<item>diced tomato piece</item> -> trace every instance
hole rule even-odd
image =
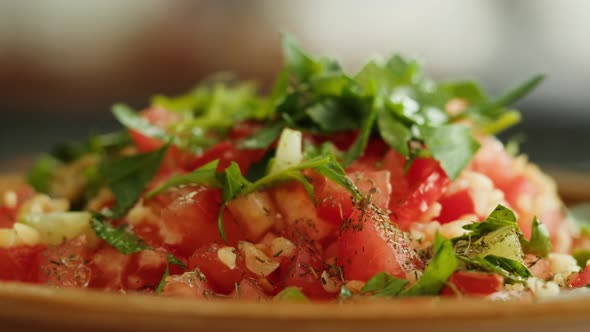
[[[450,181],[438,163],[433,158],[418,158],[413,161],[408,171],[407,177],[408,181],[408,193],[404,200],[396,202],[393,198],[390,204],[391,216],[397,223],[402,230],[408,230],[412,222],[420,221],[423,215],[430,207],[434,203],[443,195]],[[393,188],[396,185],[392,184]]]
[[[230,295],[231,298],[241,300],[256,300],[258,301],[270,298],[257,283],[256,281],[250,278],[245,278],[241,281],[240,281],[238,286]]]
[[[576,288],[584,287],[588,285],[590,285],[590,266],[587,266],[579,272],[571,275],[568,281],[568,285],[571,287]]]
[[[264,124],[258,122],[248,121],[239,122],[232,127],[228,137],[231,140],[238,140],[243,139],[250,136],[258,131],[264,127]]]
[[[497,274],[471,271],[458,271],[453,274],[447,282],[452,286],[446,286],[442,291],[441,295],[456,295],[455,291],[463,295],[472,296],[486,296],[492,294],[501,290],[504,283],[503,277]]]
[[[342,186],[322,177],[321,179],[314,183],[318,206],[317,207],[318,216],[327,221],[336,225],[340,225],[344,219],[351,215],[354,209],[354,205],[352,199],[352,195]],[[361,192],[374,204],[383,210],[386,210],[390,198],[391,190],[391,186],[389,180],[389,171],[365,171],[349,173],[348,176]]]
[[[235,289],[235,284],[242,280],[243,272],[237,265],[231,268],[220,260],[218,254],[218,250],[223,247],[217,244],[211,244],[213,245],[203,247],[199,249],[190,257],[188,267],[192,270],[196,268],[207,277],[208,283],[215,292],[223,294],[228,294]],[[237,250],[233,249],[235,253],[237,259]]]
[[[0,248],[0,280],[7,281],[17,281],[34,283],[38,282],[39,260],[40,254],[45,248],[42,246],[34,246],[30,247]]]
[[[172,275],[167,278],[162,294],[174,297],[197,298],[206,299],[213,295],[213,292],[204,278],[197,272],[186,272],[181,275]]]
[[[387,216],[383,216],[369,210],[362,212],[357,210],[353,212],[346,224],[342,226],[339,240],[338,263],[343,266],[345,280],[357,280],[366,281],[379,272],[386,272],[400,278],[405,278],[407,272],[423,269],[424,265],[417,253],[409,246],[403,232],[398,231],[396,226],[390,223]]]
[[[297,243],[297,249],[295,255],[289,258],[285,258],[280,268],[280,279],[284,287],[298,287],[308,297],[312,299],[328,299],[336,296],[325,291],[321,279],[321,273],[329,267],[324,263],[320,254],[312,241],[301,237]]]
[[[65,287],[86,287],[91,279],[92,273],[91,269],[88,265],[92,252],[89,248],[87,239],[84,235],[70,240],[58,246],[47,248],[40,256],[40,263],[39,278],[41,282],[54,286]]]
[[[214,160],[219,159],[219,162],[217,170],[221,171],[225,169],[233,162],[237,163],[243,175],[245,175],[252,163],[261,159],[265,153],[265,149],[246,149],[240,150],[233,142],[225,141],[217,144],[206,151],[200,156],[196,158],[188,165],[187,169],[192,170],[204,165]]]
[[[130,255],[124,255],[120,253],[115,249],[105,244],[104,248],[100,249],[93,255],[89,264],[92,271],[92,276],[88,286],[92,288],[116,291],[123,290],[126,288],[126,284],[125,273],[131,257]]]
[[[406,158],[391,148],[385,155],[383,160],[382,169],[390,172],[390,180],[392,191],[390,201],[397,204],[405,199],[409,190],[408,185],[409,187],[408,181],[406,177],[405,170]]]
[[[186,186],[173,191],[169,191],[160,195],[155,198],[158,202],[161,217],[160,232],[165,246],[181,257],[189,256],[198,248],[213,243],[222,243],[217,224],[218,215],[221,204],[221,193],[219,189],[208,188],[203,186]],[[227,210],[224,214],[224,223],[229,245],[235,245],[239,239],[243,239],[243,234]]]
[[[371,139],[364,150],[363,155],[346,168],[347,172],[361,172],[374,171],[380,169],[385,155],[388,150],[387,144],[381,139]]]
[[[125,270],[124,279],[124,287],[128,290],[151,290],[156,288],[159,284],[165,272],[167,264],[167,254],[163,251],[146,250],[131,255],[129,262]],[[170,274],[182,273],[182,268],[174,264],[170,264],[169,269]]]
[[[271,194],[273,197],[277,208],[283,217],[283,225],[277,224],[277,228],[286,233],[289,238],[292,234],[300,234],[308,238],[315,240],[323,240],[335,234],[337,226],[322,219],[318,214],[313,202],[301,184],[297,182],[290,182],[272,189]]]
[[[442,224],[454,221],[465,215],[475,213],[475,208],[474,203],[471,196],[467,190],[461,190],[449,195],[443,195],[438,202],[440,203],[442,208],[437,220]]]
[[[269,231],[274,224],[278,214],[277,210],[270,196],[267,192],[255,192],[244,196],[238,196],[227,205],[227,208],[231,213],[235,221],[240,227],[248,241],[257,241]]]
[[[0,204],[0,228],[12,228],[12,227],[16,221],[19,210],[23,203],[30,199],[35,195],[35,191],[32,187],[28,186],[23,186],[14,191],[16,195],[16,200],[14,206],[10,206],[10,207]]]

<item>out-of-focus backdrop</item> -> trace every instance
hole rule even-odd
[[[36,1],[0,0],[0,172],[22,167],[35,153],[47,150],[55,143],[118,128],[109,111],[113,102],[124,101],[138,108],[146,105],[153,93],[177,94],[186,90],[199,80],[216,71],[229,69],[243,78],[259,79],[263,87],[269,85],[281,64],[280,31],[292,32],[312,53],[334,55],[353,71],[372,55],[396,52],[421,58],[434,78],[455,79],[477,79],[493,95],[540,72],[549,75],[544,84],[518,105],[524,114],[525,122],[504,136],[523,131],[529,139],[521,147],[532,159],[546,166],[559,166],[571,169],[590,170],[590,22],[590,0],[548,0],[526,1],[511,0],[395,1],[347,1],[325,0],[275,1],[103,0],[42,0]]]

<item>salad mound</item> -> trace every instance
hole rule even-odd
[[[158,95],[140,113],[121,103],[113,106],[113,114],[124,127],[123,131],[90,137],[84,142],[64,144],[39,159],[28,175],[29,185],[4,192],[0,200],[0,280],[125,292],[142,292],[182,297],[293,300],[348,300],[364,297],[461,296],[528,300],[558,294],[560,290],[583,287],[590,283],[588,232],[574,222],[558,198],[554,182],[519,154],[513,143],[505,146],[493,135],[519,122],[520,114],[509,106],[532,90],[544,77],[536,76],[498,98],[490,98],[473,82],[436,82],[426,76],[419,63],[399,56],[372,60],[353,76],[345,72],[334,59],[310,57],[289,35],[283,37],[285,64],[268,96],[259,94],[255,84],[217,75],[183,95],[171,97]]]

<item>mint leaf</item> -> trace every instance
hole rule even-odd
[[[361,290],[364,293],[370,293],[375,296],[384,297],[394,297],[400,294],[404,289],[408,283],[408,281],[394,277],[384,272],[380,272],[367,281]]]
[[[532,230],[530,242],[524,239],[523,244],[523,248],[525,252],[536,255],[541,257],[545,257],[551,252],[552,246],[550,235],[546,227],[535,216],[532,224]]]
[[[452,180],[456,179],[461,172],[468,164],[479,148],[480,144],[474,139],[469,128],[459,124],[453,125],[445,125],[437,127],[427,126],[421,127],[422,136],[426,145],[435,159],[439,161],[441,166],[445,172]]]
[[[215,160],[208,163],[187,174],[175,175],[146,194],[146,198],[151,198],[170,188],[188,184],[197,184],[212,187],[220,187],[216,172],[217,167],[219,163],[219,160]]]
[[[452,274],[454,273],[458,266],[459,261],[454,252],[452,242],[446,239],[437,232],[433,248],[433,257],[424,271],[424,273],[416,283],[401,293],[401,296],[415,296],[438,295]]]
[[[274,301],[278,301],[301,302],[309,302],[309,299],[301,292],[299,288],[295,287],[286,287],[273,298]]]
[[[116,199],[116,204],[112,212],[112,217],[116,218],[124,215],[127,210],[133,206],[140,197],[146,186],[153,178],[159,169],[169,145],[164,146],[151,152],[129,156],[107,161],[100,165],[99,171],[102,178],[106,179],[108,185]]]
[[[103,220],[105,217],[98,215],[94,215],[91,220],[91,226],[97,236],[103,240],[123,254],[130,254],[151,248],[124,226],[119,227],[115,227],[108,222]]]

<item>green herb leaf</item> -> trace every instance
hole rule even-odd
[[[284,128],[285,124],[281,122],[277,122],[257,131],[257,132],[239,142],[238,146],[243,149],[259,149],[266,148],[269,146],[277,139]]]
[[[168,189],[188,184],[197,184],[212,187],[220,187],[220,184],[217,178],[216,170],[220,160],[215,160],[208,163],[187,174],[175,175],[146,194],[146,198],[151,198]]]
[[[469,259],[465,257],[458,256],[459,259],[473,268],[502,275],[507,281],[514,283],[525,283],[528,278],[533,276],[524,264],[518,261],[503,257],[493,255],[489,255],[485,257],[477,257],[473,259]]]
[[[409,281],[394,277],[384,272],[380,272],[367,281],[361,290],[364,293],[370,293],[375,296],[384,297],[394,297],[400,294],[405,288]]]
[[[153,178],[159,169],[169,145],[168,144],[152,152],[124,157],[106,162],[101,165],[99,170],[102,177],[107,180],[108,185],[116,199],[116,204],[112,212],[112,217],[115,218],[124,215],[127,210],[133,206],[140,197],[146,186]]]
[[[514,103],[525,96],[538,86],[545,78],[545,75],[540,74],[531,78],[515,88],[506,93],[502,96],[496,99],[492,104],[496,107],[504,106],[508,106]]]
[[[518,231],[518,226],[516,222],[516,217],[513,211],[502,205],[498,205],[494,210],[483,222],[479,223],[476,222],[463,226],[463,229],[470,231],[469,233],[453,239],[454,244],[460,240],[475,240],[485,235],[505,227],[511,227]]]
[[[308,79],[312,75],[320,71],[321,69],[321,64],[313,59],[306,53],[302,49],[290,34],[284,33],[282,40],[283,55],[284,55],[286,63],[286,67],[298,80],[303,81]]]
[[[165,271],[155,291],[156,294],[160,294],[163,290],[166,284],[166,280],[167,278],[170,274],[170,264],[173,264],[182,267],[185,271],[188,267],[180,260],[175,256],[169,253],[167,256],[167,262]]]
[[[438,295],[451,275],[454,273],[458,266],[459,261],[454,252],[452,242],[446,239],[437,232],[433,248],[433,257],[429,263],[420,279],[412,286],[401,293],[402,296],[415,296]]]
[[[97,236],[102,239],[123,254],[129,254],[134,253],[151,248],[124,226],[120,227],[114,227],[108,222],[103,220],[105,217],[98,215],[94,215],[91,220],[91,226]]]
[[[303,303],[309,302],[309,299],[301,292],[299,288],[295,287],[286,287],[273,298],[274,301],[278,301],[301,302],[305,302]]]
[[[354,183],[347,177],[345,172],[341,165],[337,162],[335,158],[331,153],[323,157],[326,162],[312,168],[322,175],[343,187],[352,194],[353,198],[360,200],[362,195]]]
[[[380,98],[375,98],[372,106],[370,110],[362,121],[359,134],[354,143],[344,155],[342,161],[344,167],[348,166],[362,155],[368,143],[377,114],[380,107],[382,107],[382,102]]]
[[[454,125],[446,125],[437,127],[425,126],[421,128],[422,135],[425,143],[435,159],[439,161],[442,168],[451,179],[456,179],[461,172],[467,165],[481,145],[472,137],[470,129],[460,124]]]
[[[161,294],[166,284],[166,280],[170,274],[170,271],[169,266],[167,263],[165,271],[161,279],[161,280],[155,290],[155,294]]]
[[[343,110],[346,106],[339,103],[334,99],[326,99],[321,102],[315,104],[307,108],[305,111],[312,121],[318,125],[324,132],[328,133],[342,131],[352,130],[358,127],[358,119],[348,112],[343,112]]]
[[[408,142],[411,140],[412,136],[411,130],[397,119],[393,115],[389,108],[386,108],[377,114],[377,123],[380,135],[387,144],[405,157],[409,156]]]
[[[531,237],[530,241],[526,241],[523,243],[524,251],[527,253],[534,254],[541,257],[545,257],[551,252],[552,246],[550,235],[546,227],[535,216],[532,225],[532,230]]]
[[[578,249],[580,250],[575,250],[572,255],[576,260],[577,264],[582,268],[586,268],[586,264],[590,259],[590,250],[582,250]]]
[[[244,190],[250,183],[247,179],[242,176],[239,166],[233,161],[223,172],[218,175],[218,179],[221,185],[222,191],[222,204],[218,216],[218,228],[220,236],[225,243],[227,239],[223,219],[223,215],[226,205]]]
[[[349,289],[344,285],[342,285],[339,294],[339,300],[345,300],[351,298],[353,295],[350,289]]]
[[[122,124],[128,128],[136,130],[141,133],[149,137],[159,138],[164,141],[169,141],[169,135],[161,128],[152,124],[146,119],[138,115],[133,109],[128,106],[124,104],[115,104],[112,108],[112,112],[115,117]]]
[[[52,179],[55,173],[56,169],[60,166],[61,162],[55,158],[49,155],[43,155],[38,158],[34,165],[28,174],[27,181],[37,192],[45,193],[49,193]]]

